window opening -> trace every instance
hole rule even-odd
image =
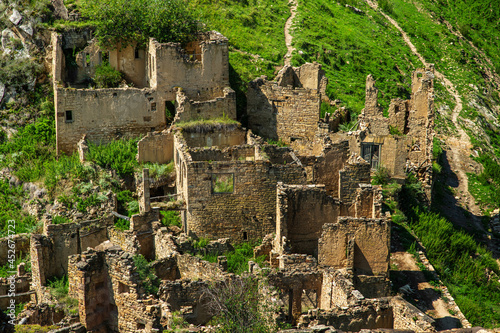
[[[234,189],[234,175],[232,174],[212,174],[212,193],[216,194],[221,193],[233,193]]]
[[[65,119],[67,123],[69,123],[73,122],[73,117],[72,110],[69,110],[65,111]]]
[[[380,161],[380,151],[381,146],[377,144],[368,143],[364,143],[363,145],[362,143],[362,155],[363,159],[369,163],[370,163],[372,169],[376,169],[379,167]]]

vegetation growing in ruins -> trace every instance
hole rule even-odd
[[[219,117],[207,119],[200,119],[189,121],[176,123],[175,126],[180,129],[187,132],[198,132],[202,133],[206,131],[212,131],[215,129],[219,130],[224,128],[228,126],[233,127],[240,125],[240,123],[226,116],[222,116],[224,117]]]
[[[80,0],[80,6],[81,14],[92,20],[96,28],[96,35],[101,46],[108,48],[115,48],[120,42],[122,46],[129,44],[136,43],[142,46],[146,44],[151,36],[162,43],[167,42],[178,42],[185,43],[192,39],[197,30],[197,24],[193,11],[188,10],[186,0],[171,0],[167,1],[155,0],[115,0],[111,1],[99,0]]]
[[[122,80],[123,74],[114,68],[108,63],[104,63],[96,67],[95,74],[93,78],[94,83],[96,84],[97,88],[117,88]]]
[[[69,288],[69,284],[68,277],[65,275],[60,278],[54,278],[51,280],[47,281],[47,285],[49,289],[51,294],[58,302],[58,303],[63,305],[66,313],[73,314],[78,314],[78,300],[72,298],[68,296]]]
[[[255,241],[243,242],[234,246],[234,250],[223,253],[222,255],[226,256],[228,265],[228,272],[234,273],[240,275],[248,271],[248,262],[251,260],[255,262],[262,267],[265,263],[265,256],[262,256],[255,258],[254,257],[253,249],[261,243],[261,240],[257,240]],[[210,262],[217,262],[217,255],[209,254],[203,256],[203,260],[206,260]]]
[[[18,333],[44,333],[49,332],[53,330],[55,330],[59,328],[59,326],[55,325],[46,326],[36,325],[16,325],[15,328],[15,332]]]
[[[22,254],[24,253],[19,253],[15,260],[14,260],[13,264],[15,268],[13,270],[11,267],[9,262],[2,266],[0,266],[0,277],[4,278],[8,277],[12,275],[11,271],[16,271],[18,265],[22,263],[26,263],[25,268],[26,272],[31,272],[31,266],[30,257],[29,253],[25,255]]]
[[[173,226],[182,227],[181,222],[180,213],[177,211],[160,211],[162,217],[161,221],[164,226]]]
[[[134,262],[136,270],[139,276],[139,278],[142,282],[142,286],[146,294],[151,294],[156,295],[161,281],[159,279],[155,274],[154,269],[150,265],[146,259],[142,255],[138,254],[133,257]]]
[[[230,279],[212,284],[205,292],[205,297],[209,311],[215,317],[210,321],[214,326],[218,325],[215,332],[228,333],[244,333],[248,332],[259,333],[276,332],[279,328],[273,317],[273,304],[263,294],[263,289],[258,279],[250,275],[246,275],[236,279]]]
[[[55,215],[52,220],[52,224],[62,224],[71,223],[71,220],[68,218],[63,216]]]
[[[137,151],[137,143],[138,139],[132,139],[128,140],[118,140],[112,141],[107,144],[97,145],[89,142],[89,151],[86,158],[91,161],[104,168],[115,170],[120,176],[131,176],[139,165],[136,159]]]

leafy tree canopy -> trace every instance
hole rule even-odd
[[[125,46],[136,42],[140,45],[145,45],[150,37],[154,38],[160,42],[179,42],[184,43],[192,39],[197,29],[197,25],[194,14],[188,10],[186,0],[81,0],[81,14],[96,22],[96,35],[102,47],[113,48],[120,44]]]

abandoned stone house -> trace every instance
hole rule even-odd
[[[428,332],[434,330],[432,320],[399,297],[389,297],[390,217],[382,213],[382,192],[380,187],[370,184],[372,171],[380,165],[385,166],[394,178],[403,177],[406,168],[413,167],[432,186],[428,165],[431,161],[433,105],[432,98],[432,68],[416,71],[413,77],[412,96],[409,101],[396,100],[391,103],[388,119],[383,116],[376,99],[377,91],[372,76],[367,77],[366,102],[357,130],[344,134],[335,133],[340,114],[320,118],[321,102],[330,103],[325,94],[327,80],[319,64],[306,64],[297,68],[285,66],[273,82],[261,77],[250,84],[248,92],[248,130],[235,122],[197,125],[187,122],[194,119],[222,117],[236,119],[235,93],[229,86],[227,39],[216,32],[205,33],[184,48],[172,43],[161,44],[152,39],[144,50],[130,46],[109,51],[100,50],[90,37],[67,32],[52,35],[53,68],[58,153],[69,153],[82,148],[81,139],[98,144],[123,136],[144,136],[138,143],[138,160],[160,163],[175,162],[175,209],[180,211],[183,235],[174,235],[160,223],[160,209],[151,202],[154,185],[145,169],[139,181],[140,213],[131,217],[129,230],[115,230],[113,215],[92,221],[55,225],[46,220],[42,235],[32,234],[30,242],[33,300],[37,303],[50,302],[51,296],[46,286],[51,278],[67,275],[70,282],[70,296],[78,300],[79,322],[90,332],[153,332],[161,329],[176,310],[189,322],[198,325],[206,324],[210,318],[202,296],[211,281],[226,281],[239,278],[227,273],[223,257],[215,265],[186,253],[186,234],[195,238],[226,239],[211,242],[215,255],[228,249],[227,243],[263,238],[263,244],[254,250],[256,255],[265,255],[273,269],[267,275],[271,285],[282,291],[280,300],[286,319],[302,327],[320,323],[348,331],[383,328]],[[109,89],[85,89],[87,79],[105,58],[123,74],[132,87]],[[157,295],[147,295],[137,274],[133,261],[135,253],[152,261],[156,274],[162,281]],[[289,148],[268,144],[255,133],[286,143]],[[250,271],[256,274],[263,269],[250,263]],[[176,117],[167,121],[167,113]]]
[[[214,31],[199,34],[197,40],[189,43],[183,48],[177,43],[159,43],[152,38],[144,49],[131,46],[121,47],[111,50],[101,50],[94,39],[90,39],[91,33],[76,36],[74,30],[59,34],[54,32],[52,36],[52,69],[56,117],[57,153],[71,153],[76,150],[77,144],[85,134],[87,141],[97,144],[122,137],[138,137],[153,131],[163,130],[176,114],[175,101],[181,102],[178,122],[195,118],[225,116],[232,119],[236,118],[235,92],[229,87],[229,79],[227,38]],[[122,88],[104,89],[96,89],[88,88],[89,80],[95,73],[96,67],[102,64],[105,58],[112,67],[123,73],[128,85]]]

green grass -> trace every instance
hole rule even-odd
[[[240,275],[244,272],[248,272],[248,263],[251,259],[262,267],[265,263],[264,256],[254,258],[253,251],[254,248],[259,245],[261,241],[257,240],[252,242],[245,242],[238,244],[234,246],[234,251],[230,251],[223,254],[227,258],[228,268],[228,272],[233,273]],[[202,259],[212,262],[217,262],[217,255],[205,255]]]
[[[54,278],[48,281],[47,280],[47,285],[52,296],[57,300],[59,304],[64,305],[65,313],[74,315],[78,313],[78,300],[72,298],[68,296],[69,284],[68,277],[65,275],[60,278]]]
[[[175,226],[182,227],[181,222],[180,213],[177,211],[159,211],[162,216],[162,217],[161,221],[164,226]]]
[[[204,119],[200,119],[183,122],[176,123],[175,125],[176,127],[188,132],[192,132],[208,130],[212,129],[214,127],[223,127],[227,125],[232,126],[241,124],[240,123],[227,117],[218,117],[216,118]]]
[[[492,257],[490,253],[477,243],[473,236],[457,228],[449,221],[438,213],[431,211],[420,205],[418,187],[411,183],[405,185],[401,196],[402,208],[408,219],[409,225],[425,246],[428,258],[452,294],[463,313],[472,324],[490,328],[500,326],[500,284],[498,280],[500,270],[497,263]]]
[[[350,9],[336,2],[328,2],[321,0],[303,0],[299,4],[296,22],[300,22],[293,34],[294,38],[293,43],[297,50],[293,56],[293,65],[300,65],[306,62],[316,61],[322,64],[328,78],[327,95],[332,99],[340,99],[346,107],[356,114],[364,107],[364,93],[367,74],[372,74],[377,81],[377,86],[380,90],[379,95],[379,101],[382,107],[386,109],[389,105],[390,99],[400,97],[405,99],[409,98],[411,75],[414,69],[422,66],[419,60],[413,55],[400,36],[399,32],[390,25],[386,24],[384,18],[379,14],[372,11],[363,1],[344,1],[365,11],[365,15],[356,14]]]
[[[112,141],[107,144],[97,145],[90,143],[89,146],[89,151],[87,155],[87,159],[100,166],[103,168],[115,170],[120,176],[131,176],[139,165],[136,159],[137,151],[137,143],[138,139],[120,140]]]
[[[26,263],[25,268],[26,272],[31,272],[31,268],[30,257],[29,253],[23,256],[23,255],[24,254],[20,253],[19,254],[13,262],[12,264],[14,268],[12,268],[10,263],[8,261],[4,266],[0,266],[0,277],[6,278],[12,275],[11,271],[17,271],[17,266],[21,263]]]
[[[11,187],[8,180],[0,180],[0,237],[8,236],[8,221],[13,220],[15,221],[15,234],[24,233],[30,233],[38,229],[40,226],[36,219],[22,210],[23,204],[26,201],[25,194],[21,187]]]

